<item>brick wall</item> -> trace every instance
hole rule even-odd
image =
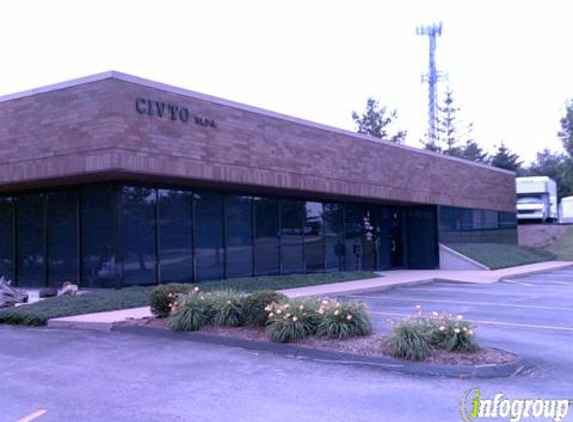
[[[513,174],[378,141],[343,131],[305,122],[179,90],[163,89],[162,85],[121,76],[105,77],[44,92],[0,100],[0,190],[8,190],[105,178],[129,177],[230,187],[266,192],[272,191],[321,197],[331,197],[402,203],[424,203],[508,211],[515,210],[515,183]],[[147,115],[147,104],[141,104],[144,114],[136,112],[136,98],[155,100],[187,108],[191,114],[186,122],[172,119],[166,108],[163,117]],[[217,128],[195,124],[193,114],[215,122]]]

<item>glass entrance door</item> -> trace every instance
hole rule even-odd
[[[374,215],[369,209],[365,209],[363,218],[362,227],[363,231],[362,238],[362,269],[365,271],[374,271],[377,269],[376,256],[376,235]]]
[[[403,212],[399,209],[391,209],[390,230],[390,264],[392,268],[404,268],[404,258],[403,235]]]

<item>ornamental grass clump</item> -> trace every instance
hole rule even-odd
[[[266,334],[271,341],[280,342],[288,342],[300,340],[314,333],[316,326],[316,310],[318,307],[318,301],[308,299],[306,300],[293,300],[286,303],[272,303],[266,307],[269,321],[266,327]]]
[[[205,295],[196,288],[188,294],[179,295],[173,306],[171,314],[168,323],[168,327],[175,331],[197,331],[210,322],[213,313],[211,301],[206,299]]]
[[[408,317],[398,322],[385,342],[390,354],[396,357],[418,361],[427,359],[433,350],[445,350],[451,352],[472,353],[479,350],[472,323],[464,319],[463,315],[454,316],[450,314],[435,312],[424,314],[418,304],[416,317]]]
[[[319,316],[319,322],[316,327],[316,335],[325,338],[334,338],[343,339],[368,335],[372,333],[372,327],[366,306],[364,304],[355,302],[341,302],[335,299],[323,300],[317,310]]]
[[[473,325],[471,322],[464,319],[463,315],[454,316],[450,314],[434,312],[430,318],[431,324],[431,328],[429,335],[432,344],[439,348],[452,352],[459,352],[472,353],[478,351],[479,347],[476,339]]]
[[[268,321],[268,313],[266,309],[271,303],[283,303],[288,300],[286,296],[280,293],[270,290],[259,290],[261,291],[256,291],[247,296],[244,302],[244,306],[246,314],[247,323],[257,326],[264,327]]]
[[[229,289],[227,290],[223,290],[215,291],[205,297],[211,306],[212,312],[211,322],[215,325],[229,327],[236,327],[244,325],[246,322],[246,313],[244,305],[244,295],[234,290]]]
[[[415,361],[423,361],[430,357],[432,351],[432,347],[425,322],[417,318],[406,318],[394,326],[390,335],[387,339],[385,343],[389,353],[395,357]]]

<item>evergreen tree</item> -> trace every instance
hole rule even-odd
[[[360,115],[355,111],[352,113],[352,117],[358,127],[356,132],[363,134],[369,135],[387,141],[397,143],[404,143],[407,132],[399,130],[392,133],[388,132],[388,127],[394,123],[398,116],[396,110],[388,110],[386,106],[380,106],[377,100],[368,97],[365,112]]]
[[[490,163],[490,158],[487,152],[484,152],[477,142],[472,140],[468,140],[461,148],[459,157],[471,161],[483,163]]]
[[[502,141],[500,145],[497,149],[497,153],[492,156],[491,163],[492,166],[516,172],[517,173],[521,171],[521,166],[522,162],[517,154],[512,152],[505,145]]]

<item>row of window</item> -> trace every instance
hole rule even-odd
[[[440,242],[445,243],[517,243],[517,224],[516,213],[508,212],[500,212],[488,210],[468,209],[456,207],[439,206],[439,234]]]
[[[199,191],[102,184],[79,187],[65,191],[30,194],[0,199],[0,273],[16,280],[22,286],[59,285],[65,281],[77,282],[86,287],[112,287],[173,282],[187,282],[234,277],[326,271],[387,269],[392,267],[433,268],[437,266],[437,239],[436,206],[392,207],[351,203],[310,201]],[[441,242],[449,235],[464,232],[460,228],[481,227],[480,234],[489,233],[487,239],[469,241],[496,241],[512,223],[502,213],[441,207],[439,221]]]

